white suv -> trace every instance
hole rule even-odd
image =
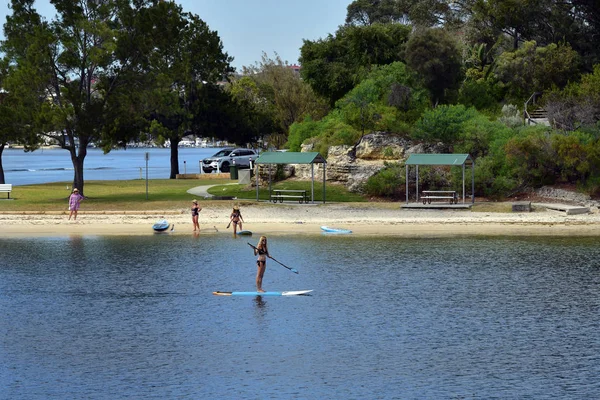
[[[213,171],[229,172],[231,164],[241,169],[250,167],[250,161],[254,161],[258,158],[258,154],[253,149],[235,148],[227,148],[221,150],[212,156],[202,160],[202,168],[204,173],[210,173]]]

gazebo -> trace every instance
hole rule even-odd
[[[263,152],[256,160],[256,171],[255,176],[257,177],[256,182],[256,200],[259,201],[259,189],[258,168],[259,164],[268,165],[269,169],[269,192],[271,192],[271,164],[311,164],[311,202],[314,203],[314,163],[323,164],[323,203],[325,203],[325,197],[326,191],[325,187],[326,175],[326,160],[317,152]]]
[[[436,166],[462,166],[462,203],[465,203],[465,166],[468,165],[472,167],[471,186],[472,199],[471,203],[474,203],[475,198],[474,191],[474,177],[475,165],[474,161],[469,154],[411,154],[405,162],[406,170],[406,202],[408,205],[409,199],[409,165],[416,165],[416,198],[418,203],[419,197],[419,165]]]

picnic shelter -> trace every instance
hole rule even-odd
[[[256,160],[256,171],[255,176],[257,177],[256,182],[256,200],[259,201],[259,186],[258,171],[259,165],[268,165],[269,189],[270,198],[273,199],[272,180],[272,175],[271,166],[279,164],[311,164],[311,186],[310,201],[314,204],[314,185],[315,181],[314,164],[323,164],[322,187],[322,193],[323,203],[325,203],[326,195],[326,189],[325,185],[326,179],[326,161],[320,153],[316,152],[263,152]],[[279,194],[279,199],[287,197]],[[307,197],[306,202],[309,202]]]

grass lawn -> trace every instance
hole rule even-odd
[[[194,196],[186,191],[194,187],[204,185],[221,184],[230,181],[225,179],[221,180],[160,179],[162,180],[148,180],[148,200],[146,200],[146,180],[105,181],[85,181],[85,198],[81,206],[81,211],[129,211],[162,210],[188,208]],[[0,201],[0,211],[65,211],[68,207],[68,199],[72,182],[58,182],[55,183],[21,186],[14,186],[10,197],[15,200]]]
[[[215,196],[221,196],[236,197],[239,199],[252,200],[256,200],[256,188],[249,185],[219,185],[209,189],[208,192]],[[343,185],[327,183],[325,192],[326,202],[364,202],[368,201],[364,196],[354,193],[348,191]],[[290,179],[272,184],[272,189],[291,190],[307,190],[310,199],[311,185],[311,181]],[[321,202],[323,198],[323,183],[315,181],[314,186],[314,200]],[[269,190],[268,186],[259,188],[259,199],[266,201],[270,200]]]
[[[82,202],[81,211],[137,211],[160,210],[177,210],[190,208],[190,201],[196,197],[186,191],[192,188],[205,185],[218,185],[209,189],[209,193],[218,196],[236,197],[241,200],[255,201],[256,197],[256,190],[245,185],[231,185],[232,181],[228,179],[163,179],[148,181],[148,200],[146,200],[146,180],[105,181],[85,181],[85,188],[86,199]],[[0,200],[0,211],[66,211],[68,207],[68,198],[71,193],[72,182],[59,182],[55,183],[21,186],[14,186],[11,195],[11,200]],[[342,185],[327,184],[326,191],[326,200],[336,202],[360,202],[367,201],[362,196],[348,192]],[[282,189],[306,189],[310,191],[310,181],[294,181],[277,182],[274,187]],[[315,183],[315,201],[322,201],[322,184]],[[268,188],[261,188],[260,193],[260,199],[268,200]]]

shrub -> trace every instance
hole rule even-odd
[[[365,194],[370,196],[385,197],[397,199],[405,195],[405,172],[404,165],[400,165],[399,163],[389,163],[385,162],[385,167],[376,174],[368,179],[364,188]]]

